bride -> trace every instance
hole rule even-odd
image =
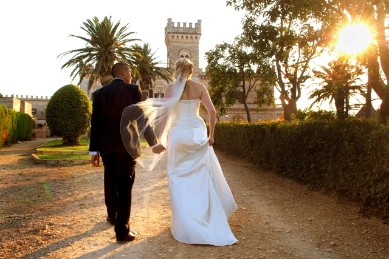
[[[142,146],[139,142],[150,124],[159,137],[160,143],[167,149],[167,173],[171,207],[172,211],[171,230],[173,237],[180,242],[191,244],[203,244],[219,246],[230,245],[237,242],[228,223],[229,216],[236,210],[237,206],[213,149],[216,114],[215,109],[205,86],[191,79],[194,64],[187,58],[181,58],[176,61],[175,68],[175,82],[167,86],[164,100],[150,99],[127,108],[123,111],[121,128],[123,141],[128,151],[133,157],[137,157],[139,164],[151,170],[162,156],[141,151]],[[207,138],[207,129],[203,120],[199,115],[200,102],[207,109],[209,116],[209,134]],[[139,115],[139,107],[143,115]]]

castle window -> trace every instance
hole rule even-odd
[[[186,57],[184,58],[189,58],[190,60],[190,51],[186,49],[181,49],[179,52],[179,57],[181,58]]]

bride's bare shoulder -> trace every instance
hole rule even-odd
[[[205,86],[201,83],[196,81],[190,80],[190,83],[194,86],[200,87],[204,87]]]

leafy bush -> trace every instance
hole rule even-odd
[[[33,132],[34,122],[31,116],[27,114],[19,112],[16,112],[14,116],[15,116],[16,125],[16,129],[13,130],[13,134],[15,138],[14,141],[25,140],[31,140],[32,134]]]
[[[12,110],[10,110],[4,106],[0,106],[0,138],[1,136],[0,142],[0,146],[4,146],[10,144],[11,142],[12,122]]]
[[[220,123],[216,124],[215,147],[244,158],[258,165],[262,168],[274,171],[286,177],[298,180],[318,189],[334,190],[344,196],[357,199],[366,207],[377,208],[389,217],[389,126],[380,124],[376,121],[370,121],[351,118],[345,120],[327,119],[331,117],[324,116],[319,120],[310,120],[287,122],[274,122],[250,124],[234,123]]]
[[[91,103],[87,95],[77,86],[69,84],[64,86],[55,92],[47,105],[46,116],[46,121],[52,134],[56,136],[62,137],[64,145],[77,145],[79,142],[79,138],[86,133],[90,125],[90,119],[92,108]]]
[[[3,146],[9,145],[16,142],[20,140],[30,140],[32,136],[33,125],[33,121],[32,117],[27,114],[19,112],[14,111],[5,107],[6,106],[0,106],[0,147]]]
[[[298,120],[302,121],[307,120],[323,120],[328,121],[335,120],[336,118],[336,116],[335,112],[331,111],[320,110],[316,111],[306,110],[298,110],[297,113],[292,115],[293,120]]]

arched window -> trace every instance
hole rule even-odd
[[[186,57],[184,58],[189,58],[190,60],[191,56],[190,51],[186,49],[181,49],[179,52],[179,57],[181,58]]]

